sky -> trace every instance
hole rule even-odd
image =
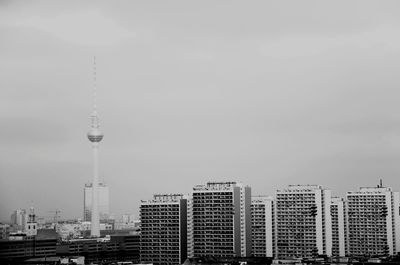
[[[111,213],[137,213],[141,200],[151,199],[154,193],[189,193],[193,186],[211,181],[239,181],[251,186],[253,195],[271,195],[290,184],[318,184],[332,191],[333,195],[342,196],[363,186],[376,186],[382,178],[384,185],[400,191],[400,21],[398,1],[122,1],[2,1],[0,8],[0,220],[8,221],[13,210],[34,206],[38,215],[48,217],[58,208],[61,218],[80,218],[83,213],[83,186],[92,179],[92,148],[86,136],[93,99],[93,56],[97,62],[98,111],[104,138],[100,145],[100,178],[109,185]]]

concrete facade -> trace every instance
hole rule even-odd
[[[251,252],[251,188],[237,182],[209,182],[205,185],[198,185],[193,188],[192,199],[193,197],[192,208],[192,218],[193,240],[190,241],[193,243],[193,255],[196,257],[208,256],[221,257],[250,256]]]
[[[140,259],[142,263],[146,263],[175,265],[184,263],[187,257],[187,201],[182,194],[167,194],[163,195],[154,195],[153,200],[142,201],[140,206],[141,234]]]
[[[295,258],[304,257],[312,257],[318,255],[326,255],[331,256],[332,252],[331,206],[331,191],[324,189],[320,186],[316,185],[291,185],[286,189],[276,191],[276,206],[275,210],[276,222],[276,234],[277,238],[276,242],[277,258],[286,258],[291,257]]]
[[[251,205],[252,233],[252,251],[251,256],[258,257],[274,257],[276,249],[275,248],[275,226],[274,205],[274,201],[272,197],[268,196],[253,196]]]
[[[392,255],[400,251],[400,243],[399,196],[399,192],[395,192],[390,188],[380,186],[376,187],[364,187],[355,192],[348,192],[346,196],[347,206],[347,215],[348,237],[347,250],[349,255],[377,255],[381,256],[389,254]]]

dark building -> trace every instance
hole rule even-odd
[[[50,239],[44,239],[28,238],[22,235],[18,239],[12,240],[0,240],[0,264],[14,264],[29,258],[42,257],[47,257],[56,256],[56,249],[57,239],[54,238]]]
[[[147,263],[173,265],[181,264],[187,259],[187,201],[181,194],[173,195],[154,195],[154,199],[141,202],[140,210],[141,222],[141,239],[140,258],[142,263]]]
[[[57,246],[56,252],[58,256],[84,256],[87,263],[93,262],[97,263],[103,261],[107,262],[126,261],[131,261],[134,263],[139,263],[140,235],[112,235],[107,239],[80,239],[63,242]]]

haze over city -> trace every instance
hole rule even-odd
[[[110,2],[0,1],[0,147],[0,220],[8,220],[13,209],[35,207],[39,216],[60,208],[63,218],[82,217],[83,185],[91,181],[92,171],[91,146],[86,136],[90,125],[89,116],[92,108],[93,56],[97,57],[98,110],[104,138],[100,145],[100,178],[109,185],[111,213],[138,212],[140,200],[151,198],[153,193],[189,193],[194,185],[211,180],[240,181],[252,187],[252,193],[270,195],[290,184],[320,184],[332,190],[334,195],[342,195],[361,186],[376,186],[382,178],[384,185],[400,189],[400,80],[400,23],[398,2],[357,1],[329,3],[314,1],[291,2],[290,8],[283,1],[242,3],[206,1],[191,3],[180,1],[154,3],[121,1],[117,5]]]

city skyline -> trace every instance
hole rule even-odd
[[[104,3],[30,3],[3,1],[0,5],[0,33],[3,37],[0,46],[0,123],[0,221],[8,221],[14,210],[34,206],[38,215],[45,215],[49,210],[61,209],[64,217],[82,217],[82,186],[92,180],[92,163],[90,146],[85,138],[92,91],[92,57],[97,56],[98,95],[103,128],[107,133],[107,140],[102,145],[100,159],[100,180],[106,180],[110,190],[110,209],[112,213],[138,212],[140,201],[156,193],[189,192],[194,184],[216,181],[234,180],[251,186],[253,194],[274,195],[276,190],[291,184],[317,184],[332,190],[334,195],[344,197],[347,191],[378,184],[379,179],[396,191],[400,190],[400,107],[398,103],[400,82],[397,73],[400,66],[400,18],[396,15],[400,3],[388,2],[381,4],[367,1],[337,4],[311,2],[295,3],[291,10],[281,3],[183,3],[160,4],[120,2],[120,6]]]

